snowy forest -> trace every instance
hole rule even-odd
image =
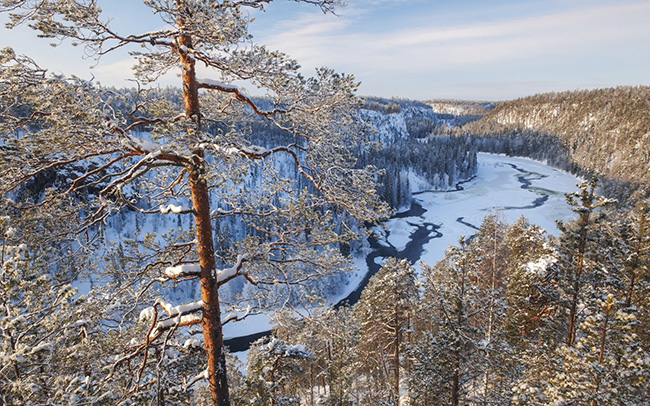
[[[606,194],[623,201],[647,198],[650,184],[650,145],[649,141],[650,123],[647,116],[650,109],[650,86],[621,86],[613,88],[540,94],[500,103],[481,118],[453,131],[457,135],[469,135],[476,141],[476,148],[487,152],[491,151],[530,157],[548,162],[554,166],[587,176],[598,175]]]
[[[75,77],[49,73],[34,56],[19,55],[11,48],[0,49],[0,406],[9,405],[545,405],[650,405],[650,244],[647,199],[649,101],[646,87],[539,95],[503,103],[359,97],[356,78],[321,67],[312,78],[301,75],[297,60],[251,41],[249,9],[263,10],[267,1],[146,0],[165,28],[149,32],[117,32],[94,0],[0,1],[0,11],[9,17],[9,26],[30,25],[42,37],[77,43],[96,58],[127,47],[137,59],[134,88],[117,89]],[[387,259],[370,279],[357,303],[329,303],[348,283],[354,260],[368,254],[368,240],[391,216],[410,208],[413,195],[425,191],[455,191],[476,175],[478,151],[536,158],[585,178],[577,191],[565,197],[574,219],[558,222],[559,235],[553,236],[523,217],[509,225],[497,215],[487,215],[474,235],[462,236],[436,264],[414,264],[400,258]],[[262,315],[272,315],[274,328],[252,343],[244,356],[230,354],[223,328]],[[295,0],[334,14],[338,0]],[[171,70],[179,74],[178,87],[156,87],[158,78]],[[200,78],[198,65],[211,69],[214,77]]]

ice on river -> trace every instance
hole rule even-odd
[[[444,192],[423,192],[413,196],[426,212],[420,216],[393,218],[385,223],[385,230],[375,229],[380,235],[379,244],[384,247],[392,246],[398,251],[402,251],[410,240],[411,233],[426,223],[436,223],[441,237],[431,239],[426,243],[420,260],[431,265],[442,259],[447,246],[457,244],[461,235],[470,236],[474,234],[486,215],[495,214],[512,224],[522,215],[551,233],[557,235],[556,219],[564,220],[572,218],[572,213],[566,204],[564,194],[577,190],[576,184],[581,180],[569,174],[530,159],[480,153],[478,157],[478,171],[476,177],[462,185],[463,190]],[[237,337],[268,329],[270,325],[270,319],[262,314],[224,327],[226,337]],[[358,271],[350,276],[348,283],[339,296],[330,298],[332,303],[336,303],[358,287],[368,269],[366,258],[371,252],[367,252],[353,260]],[[379,264],[385,259],[377,256],[374,263]],[[527,189],[521,187],[527,183]]]
[[[385,229],[378,227],[373,228],[375,235],[377,235],[379,244],[386,247],[392,246],[399,250],[404,250],[407,244],[410,240],[410,235],[417,229],[417,225],[421,225],[423,219],[416,217],[411,217],[409,218],[392,218],[385,222]]]
[[[448,192],[424,192],[414,197],[426,211],[423,215],[426,221],[437,224],[442,237],[433,239],[424,245],[424,252],[420,260],[432,265],[442,258],[449,245],[456,244],[462,235],[469,236],[475,233],[486,215],[496,214],[511,224],[523,215],[552,234],[557,235],[558,231],[555,220],[566,220],[572,218],[572,213],[566,203],[564,194],[577,190],[577,184],[581,180],[570,174],[550,167],[543,163],[524,158],[509,157],[498,155],[478,153],[478,173],[473,180],[462,185],[464,190]],[[546,199],[536,208],[535,202]],[[529,184],[528,188],[522,188],[523,182]]]

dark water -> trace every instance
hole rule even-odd
[[[377,273],[381,266],[375,262],[376,258],[381,257],[393,257],[401,259],[406,259],[411,263],[416,263],[420,258],[422,254],[424,245],[434,238],[438,238],[443,235],[436,230],[440,227],[432,223],[425,222],[421,224],[407,223],[417,229],[411,233],[409,241],[401,251],[388,242],[388,246],[380,244],[374,236],[368,237],[368,242],[372,250],[370,254],[366,257],[366,262],[368,267],[368,271],[357,288],[346,297],[333,306],[338,307],[345,305],[354,305],[359,299],[363,290],[368,283],[371,277]],[[270,334],[270,330],[258,333],[230,339],[224,341],[225,345],[229,348],[231,352],[245,351],[255,341]],[[413,200],[408,211],[395,214],[392,218],[421,217],[426,211],[417,201]]]
[[[363,290],[368,283],[370,278],[377,273],[382,265],[376,263],[376,258],[381,257],[394,257],[400,259],[405,259],[414,264],[419,260],[422,254],[424,245],[434,238],[439,238],[443,235],[437,231],[441,227],[433,223],[426,222],[419,224],[406,222],[417,229],[410,234],[409,241],[402,250],[398,250],[390,243],[386,246],[381,244],[372,236],[367,239],[372,250],[370,254],[366,257],[366,263],[368,267],[368,271],[361,282],[358,287],[345,298],[338,302],[335,307],[343,305],[354,305],[359,299]],[[397,218],[420,217],[426,212],[417,201],[412,200],[410,210],[396,214],[391,218]]]

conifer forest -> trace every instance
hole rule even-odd
[[[162,28],[146,32],[114,22],[97,0],[0,0],[0,12],[9,28],[32,27],[34,34],[57,43],[75,43],[85,57],[101,58],[126,49],[135,59],[132,86],[119,88],[49,70],[36,55],[24,55],[0,45],[0,406],[39,405],[292,405],[319,406],[556,405],[650,405],[650,86],[628,86],[546,93],[500,102],[359,96],[356,77],[319,67],[313,77],[302,74],[298,60],[255,42],[250,30],[273,0],[143,0]],[[535,193],[535,201],[480,211],[479,221],[467,214],[452,221],[462,231],[431,264],[423,259],[429,240],[451,237],[435,209],[422,203],[429,195],[449,200],[463,192],[480,201],[479,184],[497,173],[496,165],[513,169],[515,188]],[[566,195],[533,182],[548,176],[519,166],[531,162],[577,181]],[[340,0],[293,0],[328,15],[338,13]],[[544,207],[551,219],[548,231],[524,215]],[[491,165],[481,156],[528,158]],[[161,86],[159,82],[169,72],[176,74],[176,86]],[[411,221],[428,209],[434,220]],[[507,219],[506,210],[523,210],[522,217]],[[560,195],[562,210],[546,203]]]

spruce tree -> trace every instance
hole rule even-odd
[[[368,382],[372,384],[371,395],[365,402],[386,402],[399,406],[401,393],[405,388],[400,387],[403,369],[402,365],[406,365],[405,350],[409,345],[411,325],[418,295],[415,271],[407,261],[388,258],[376,275],[371,278],[354,310],[355,315],[360,327],[357,349],[360,364]]]

